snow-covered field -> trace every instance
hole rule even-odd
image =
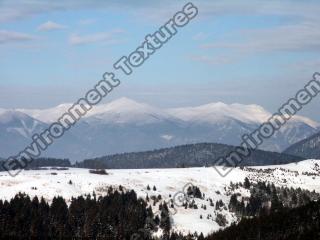
[[[273,166],[255,167],[242,169],[238,168],[234,169],[229,175],[223,178],[216,172],[214,168],[190,168],[168,169],[120,170],[108,170],[108,175],[100,175],[89,173],[89,169],[81,169],[71,168],[68,170],[52,170],[54,169],[24,171],[14,178],[9,175],[5,172],[0,172],[0,199],[10,199],[19,192],[24,192],[31,196],[42,196],[49,201],[55,196],[61,195],[69,201],[72,197],[95,192],[98,195],[105,195],[109,186],[122,186],[126,189],[132,189],[136,191],[139,197],[146,198],[147,193],[149,197],[161,195],[163,200],[168,201],[174,197],[176,193],[180,192],[175,199],[177,202],[185,185],[190,183],[200,188],[201,192],[205,194],[205,199],[194,199],[199,209],[193,209],[175,206],[177,213],[172,216],[173,227],[185,233],[198,231],[205,234],[220,229],[219,225],[215,221],[215,216],[219,213],[225,215],[229,224],[237,219],[235,215],[226,209],[216,210],[215,207],[211,207],[207,199],[210,198],[215,202],[221,200],[228,206],[230,195],[230,191],[228,188],[231,182],[235,183],[244,181],[246,176],[252,181],[266,181],[271,182],[278,186],[283,186],[313,190],[320,193],[320,160],[308,160],[295,164]],[[244,196],[250,196],[249,191],[241,188],[237,190]],[[206,205],[206,209],[201,208],[200,205]],[[157,191],[152,190],[154,185]],[[213,215],[208,219],[208,214]],[[154,211],[158,210],[156,205]],[[147,189],[148,184],[151,189]]]

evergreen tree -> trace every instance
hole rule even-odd
[[[244,183],[244,188],[249,189],[250,189],[250,185],[251,185],[249,180],[246,176]]]

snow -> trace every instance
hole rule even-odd
[[[124,97],[105,104],[101,104],[93,107],[87,114],[84,118],[90,122],[115,123],[124,123],[133,122],[142,124],[147,123],[157,122],[169,118],[173,118],[169,114],[162,110],[143,103],[139,103],[133,100]],[[17,109],[20,111],[30,115],[35,118],[47,123],[53,122],[60,118],[63,114],[67,112],[70,107],[73,105],[68,103],[66,104],[62,104],[56,107],[41,110],[39,109]]]
[[[320,160],[307,160],[302,162],[285,165],[244,168],[245,169],[235,168],[226,177],[222,177],[212,168],[190,168],[168,169],[112,170],[107,170],[108,175],[102,175],[90,174],[88,169],[83,169],[71,168],[68,170],[34,170],[24,171],[14,178],[10,176],[5,172],[0,172],[0,185],[1,189],[0,194],[1,199],[10,199],[19,192],[24,192],[32,196],[42,196],[50,202],[54,196],[62,196],[69,201],[73,197],[94,192],[98,195],[105,195],[109,186],[117,187],[121,185],[127,190],[132,189],[136,191],[139,197],[145,198],[148,193],[148,197],[161,195],[164,200],[168,201],[173,198],[179,202],[179,195],[183,197],[182,192],[186,185],[191,183],[200,188],[201,192],[205,194],[205,199],[194,199],[199,209],[184,209],[184,207],[176,207],[177,214],[172,215],[173,228],[185,233],[198,231],[207,234],[222,228],[214,221],[217,213],[225,215],[229,224],[238,220],[235,216],[227,210],[223,209],[216,211],[214,206],[212,208],[206,198],[212,198],[214,202],[221,200],[228,206],[230,195],[228,187],[231,181],[235,183],[244,181],[246,176],[252,181],[264,181],[271,182],[279,186],[283,186],[313,190],[320,192],[320,171],[317,165],[320,165]],[[238,189],[242,196],[250,196],[249,191],[245,189]],[[262,170],[271,169],[273,170],[259,173],[253,170]],[[304,175],[303,172],[313,173],[318,175]],[[200,207],[203,203],[208,208],[205,210]],[[207,219],[208,214],[212,214],[213,218]],[[158,211],[158,206],[154,206],[154,212]],[[147,185],[152,189],[147,191]],[[153,186],[156,186],[156,191],[153,191]],[[201,214],[204,219],[199,219]],[[71,179],[72,184],[68,184]]]
[[[200,119],[206,122],[215,122],[220,120],[229,119],[235,119],[243,122],[250,123],[261,123],[268,119],[271,114],[265,110],[261,106],[255,105],[246,105],[235,103],[230,105],[220,102],[216,103],[212,103],[196,107],[178,108],[168,110],[170,113],[183,119],[187,121]]]
[[[17,109],[17,111],[19,111],[29,115],[33,117],[34,118],[46,123],[51,123],[59,119],[72,105],[71,103],[67,103],[65,104],[61,104],[55,107],[46,109]]]
[[[147,104],[137,102],[127,98],[121,98],[110,103],[106,104],[99,105],[90,111],[86,117],[88,122],[97,121],[104,123],[133,123],[141,125],[142,124],[155,123],[168,120],[168,119],[174,118],[165,112],[160,109],[151,106]]]
[[[161,134],[161,138],[162,138],[168,141],[172,140],[174,137],[174,136],[166,134],[162,135]]]
[[[138,122],[147,123],[173,119],[188,122],[200,122],[211,123],[224,122],[231,119],[240,121],[246,123],[261,124],[269,119],[272,114],[259,105],[254,104],[246,105],[237,103],[227,104],[220,102],[207,104],[195,107],[187,107],[163,109],[159,108],[143,103],[138,102],[128,98],[124,97],[108,103],[98,105],[91,109],[85,117],[90,121],[97,122],[112,122],[119,123]],[[67,111],[73,104],[67,103],[52,108],[44,109],[16,109],[19,111],[27,114],[43,122],[50,123],[55,121]],[[320,124],[308,118],[301,116],[295,116],[289,122],[304,123],[315,129],[318,128]]]
[[[253,104],[247,105],[236,103],[230,104],[226,104],[221,102],[217,102],[195,107],[175,108],[166,110],[172,115],[185,121],[200,121],[209,123],[222,122],[233,119],[246,123],[250,124],[261,124],[267,121],[272,115],[272,114],[259,105]],[[318,128],[320,124],[308,118],[302,116],[296,115],[289,122],[301,122],[306,124],[314,128]]]
[[[285,186],[304,189],[311,191],[315,190],[316,192],[320,192],[320,160],[316,160],[307,160],[296,163],[286,164],[288,165],[279,165],[256,167],[252,167],[255,169],[272,169],[274,170],[270,173],[251,174],[249,177],[251,180],[270,181],[279,186]],[[314,175],[309,176],[304,173],[310,173]]]

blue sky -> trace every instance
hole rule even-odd
[[[199,8],[199,15],[185,27],[163,47],[130,76],[119,75],[123,83],[106,101],[123,96],[163,107],[195,105],[219,101],[229,103],[258,104],[273,112],[279,107],[309,80],[315,71],[319,71],[320,29],[320,3],[316,1],[227,1],[192,1]],[[104,71],[113,71],[112,64],[123,55],[127,55],[142,43],[145,35],[152,33],[182,8],[186,1],[91,1],[84,0],[56,1],[0,1],[0,108],[40,108],[51,107],[62,103],[75,101],[99,80]],[[305,108],[303,114],[319,121],[320,117],[316,109],[320,102],[316,100]]]

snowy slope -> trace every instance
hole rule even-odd
[[[166,110],[170,113],[184,120],[189,121],[202,121],[212,123],[218,121],[223,121],[224,119],[228,119],[232,118],[245,123],[261,123],[268,119],[270,114],[260,106],[256,105],[231,104],[230,105],[220,102],[212,103],[196,107],[176,108]]]
[[[22,112],[31,116],[34,118],[46,123],[50,123],[55,121],[61,117],[72,105],[71,103],[67,103],[65,104],[61,104],[55,107],[46,109],[17,109],[17,111]]]
[[[155,123],[160,123],[164,121],[179,121],[178,119],[159,108],[154,107],[147,104],[137,102],[127,98],[121,98],[108,104],[104,104],[97,106],[86,116],[87,122],[91,123],[110,124],[128,124],[132,123],[140,125]]]
[[[227,177],[223,178],[212,168],[161,169],[129,170],[108,170],[109,175],[100,175],[90,174],[88,169],[50,170],[38,170],[24,171],[14,179],[4,172],[0,172],[0,183],[1,187],[0,196],[1,199],[9,199],[19,192],[24,192],[32,196],[43,196],[49,201],[55,196],[59,195],[69,200],[73,196],[77,196],[94,192],[98,195],[105,195],[109,185],[117,187],[121,185],[128,189],[134,189],[140,197],[145,198],[148,193],[148,197],[161,195],[164,200],[168,201],[173,198],[179,203],[179,197],[185,186],[190,183],[200,188],[201,192],[205,194],[206,198],[212,198],[214,202],[221,199],[227,206],[230,198],[230,191],[228,188],[230,182],[243,182],[246,176],[252,181],[256,181],[261,180],[273,183],[278,186],[283,186],[313,190],[320,193],[320,170],[318,165],[320,165],[320,160],[307,160],[296,164],[290,164],[286,165],[246,168],[242,170],[239,168],[234,169]],[[237,220],[234,214],[225,209],[216,211],[215,208],[210,206],[206,200],[195,199],[196,204],[200,206],[204,203],[208,208],[205,210],[201,208],[193,209],[175,206],[177,213],[172,216],[173,228],[185,233],[199,231],[206,234],[213,231],[220,229],[219,225],[215,222],[215,217],[217,213],[221,213],[226,216],[229,224]],[[242,196],[250,196],[249,190],[243,189],[237,190]],[[210,213],[213,217],[208,219],[205,217]],[[273,169],[268,171],[256,172],[260,170]],[[154,206],[154,211],[156,212],[158,206]],[[147,191],[148,184],[152,189]],[[153,186],[156,186],[156,191],[152,190]],[[306,172],[314,174],[305,175]],[[200,219],[200,215],[203,215],[203,219]],[[72,184],[68,184],[71,179]],[[180,194],[174,195],[179,192]]]
[[[92,116],[92,121],[96,121],[99,120],[105,123],[120,123],[135,122],[148,123],[171,117],[168,113],[158,108],[123,97],[113,101],[109,103],[97,105],[89,111],[85,118],[90,119]],[[52,108],[46,109],[17,109],[18,111],[23,112],[31,116],[44,122],[50,123],[55,121],[67,111],[73,105],[69,103],[65,103]]]

